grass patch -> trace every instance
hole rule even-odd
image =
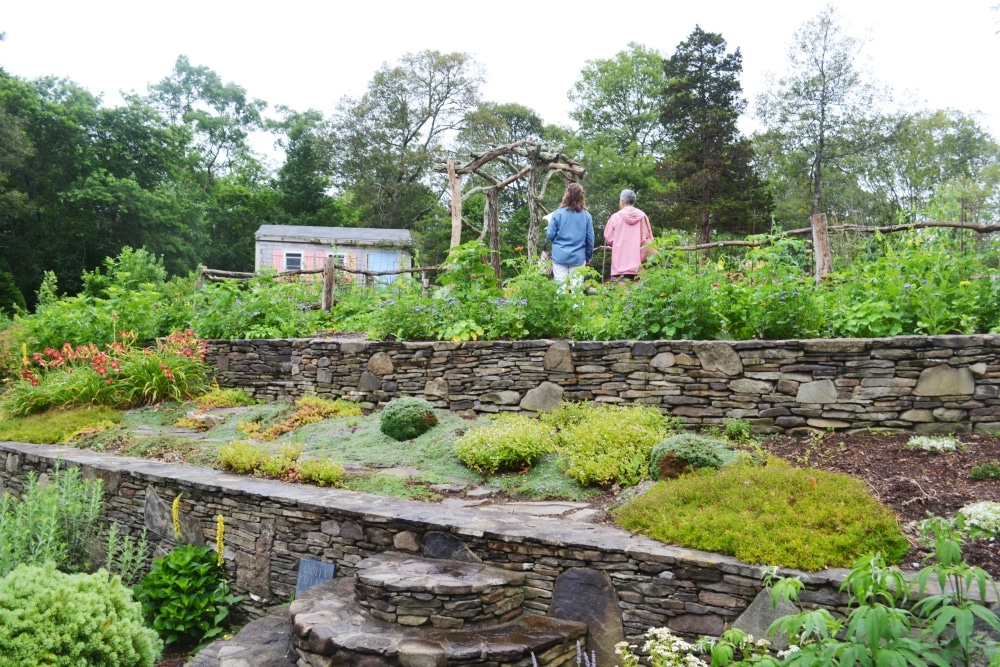
[[[827,567],[849,567],[856,559],[870,552],[881,551],[890,563],[900,562],[910,548],[892,511],[871,499],[862,481],[843,475],[808,469],[798,469],[779,459],[769,459],[765,466],[743,461],[717,471],[702,471],[657,484],[654,488],[615,511],[614,516],[621,527],[672,544],[731,555],[745,562],[815,571]]]
[[[129,410],[123,414],[123,424],[132,428],[144,427],[148,428],[169,427],[185,416],[190,409],[190,404],[184,403],[169,402],[153,406]]]
[[[115,426],[122,422],[122,411],[105,406],[93,406],[51,410],[43,413],[18,418],[0,419],[0,441],[11,441],[40,444],[53,444],[69,442],[89,433],[95,433]]]
[[[282,403],[269,403],[271,404],[255,405],[247,408],[245,412],[240,413],[238,420],[230,416],[221,424],[209,430],[213,439],[227,441],[246,438],[247,436],[241,429],[241,425],[253,422],[259,423],[260,427],[265,428],[271,424],[279,422],[292,412],[294,408],[290,404]]]
[[[547,454],[537,461],[531,469],[523,473],[499,475],[489,479],[489,483],[499,487],[506,493],[512,496],[532,500],[543,500],[556,499],[576,501],[587,501],[600,494],[600,490],[592,487],[582,487],[562,472],[557,463],[558,456],[554,454]]]
[[[341,480],[341,487],[354,491],[411,500],[430,501],[440,501],[440,496],[434,490],[409,478],[405,478],[377,473],[365,473],[346,476]]]
[[[117,453],[138,458],[159,459],[186,463],[191,465],[206,466],[210,467],[218,457],[214,448],[204,449],[198,441],[180,436],[154,436],[142,437],[130,436],[125,439],[121,448]]]
[[[343,463],[371,467],[388,467],[403,466],[416,468],[422,471],[421,480],[428,483],[479,482],[481,477],[461,464],[453,450],[454,439],[471,427],[489,423],[488,419],[466,420],[448,411],[436,410],[438,425],[412,440],[400,442],[381,432],[379,414],[374,414],[362,417],[337,418],[299,428],[290,437],[307,443],[306,454],[311,457],[332,459]]]

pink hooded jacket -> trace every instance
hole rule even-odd
[[[640,248],[653,239],[650,224],[646,215],[643,211],[632,206],[626,206],[611,216],[604,230],[605,241],[612,249],[611,276],[626,275],[634,275],[638,273],[641,262]]]

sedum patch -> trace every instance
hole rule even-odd
[[[812,571],[828,567],[849,567],[860,555],[880,550],[890,562],[898,562],[910,548],[893,512],[870,498],[863,482],[845,475],[810,469],[797,469],[778,459],[768,459],[766,466],[743,460],[718,471],[706,470],[659,483],[647,493],[629,502],[615,512],[617,523],[630,531],[644,534],[666,543],[731,555],[747,563],[769,564]]]

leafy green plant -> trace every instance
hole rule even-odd
[[[14,416],[23,416],[55,407],[92,404],[125,407],[154,404],[165,400],[181,400],[192,397],[206,389],[209,367],[204,363],[205,343],[195,337],[191,330],[174,333],[157,343],[153,348],[135,349],[130,346],[135,333],[128,334],[124,342],[115,342],[102,351],[94,344],[74,346],[67,344],[60,350],[46,349],[45,353],[35,353],[30,361],[25,357],[20,380],[15,383],[4,397],[3,410]]]
[[[794,467],[779,459],[769,459],[764,466],[742,459],[718,470],[707,469],[662,482],[614,512],[617,523],[632,532],[644,534],[666,543],[731,555],[747,563],[768,563],[805,570],[848,566],[863,554],[880,550],[895,563],[904,557],[910,547],[893,512],[872,499],[863,482],[845,475]]]
[[[344,477],[345,471],[341,464],[325,459],[307,459],[298,462],[298,471],[302,482],[311,483],[323,487],[335,487],[340,485]]]
[[[0,667],[152,667],[162,652],[162,643],[155,632],[144,626],[140,607],[134,599],[131,591],[119,578],[103,570],[93,574],[64,574],[51,565],[44,567],[24,564],[0,579]]]
[[[141,602],[143,617],[168,645],[179,643],[201,644],[224,633],[231,606],[241,599],[231,594],[216,553],[207,546],[179,545],[165,556],[154,560],[151,570],[135,587],[136,598]]]
[[[735,459],[736,455],[725,442],[711,437],[689,433],[682,433],[668,437],[652,448],[650,464],[650,475],[655,480],[675,478],[690,471],[705,468],[716,469]]]
[[[437,418],[430,403],[422,399],[410,397],[402,397],[390,401],[381,412],[380,427],[383,433],[399,441],[410,440],[424,433],[437,424]]]
[[[604,485],[616,483],[626,487],[637,484],[647,477],[650,456],[653,446],[667,435],[668,423],[656,408],[647,406],[622,406],[602,404],[580,404],[576,406],[557,409],[550,415],[542,415],[542,421],[557,426],[556,451],[561,457],[560,463],[567,475],[584,485]]]
[[[996,480],[1000,479],[1000,462],[993,461],[973,466],[969,474],[969,479],[976,481],[989,480]]]
[[[976,620],[996,632],[1000,631],[1000,618],[983,603],[988,589],[997,590],[992,580],[981,568],[967,565],[961,558],[961,537],[956,525],[944,518],[923,523],[923,535],[934,544],[934,562],[921,570],[917,577],[917,600],[910,603],[911,583],[899,569],[888,565],[881,554],[869,554],[856,561],[840,589],[850,593],[851,612],[845,622],[837,619],[826,609],[804,611],[778,619],[771,625],[770,632],[786,637],[794,650],[784,655],[783,664],[792,666],[817,664],[908,665],[924,667],[929,663],[942,667],[950,665],[994,664],[997,658],[996,644],[983,636],[975,627]],[[772,599],[796,602],[803,583],[797,578],[777,577],[773,572],[769,575]]]
[[[117,523],[111,523],[105,533],[104,551],[105,557],[104,566],[106,570],[119,576],[126,585],[132,585],[136,580],[138,575],[146,566],[149,555],[149,547],[147,539],[147,532],[145,527],[137,537],[121,534]]]
[[[543,455],[554,449],[553,429],[537,420],[523,415],[507,414],[499,416],[488,425],[471,429],[461,436],[454,444],[455,453],[467,466],[483,475],[491,475],[499,471],[507,471],[529,467]]]
[[[93,548],[100,531],[99,517],[102,507],[101,480],[82,480],[79,468],[65,468],[58,462],[49,475],[49,484],[41,484],[35,472],[28,472],[24,491],[20,500],[5,492],[0,497],[0,575],[5,575],[20,564],[41,565],[49,563],[62,570],[72,572],[90,570]]]
[[[723,426],[723,436],[732,443],[739,444],[746,444],[754,441],[753,429],[749,421],[742,419],[725,419]]]

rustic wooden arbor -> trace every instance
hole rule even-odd
[[[538,232],[544,208],[542,202],[551,178],[556,174],[562,174],[569,183],[584,178],[585,171],[579,164],[566,156],[561,146],[552,147],[532,140],[523,140],[500,146],[479,154],[472,154],[469,162],[457,162],[450,160],[438,169],[448,174],[451,190],[451,217],[452,223],[451,248],[461,244],[462,212],[462,201],[475,194],[484,194],[486,198],[480,239],[486,237],[491,251],[490,262],[497,278],[501,278],[499,226],[499,197],[503,189],[522,179],[527,178],[528,192],[529,225],[525,244],[528,257],[534,259],[538,250]],[[474,174],[482,178],[487,183],[462,193],[462,181],[465,176]],[[510,173],[504,179],[484,170],[488,164],[499,164]],[[517,163],[519,158],[528,165],[522,167]]]

